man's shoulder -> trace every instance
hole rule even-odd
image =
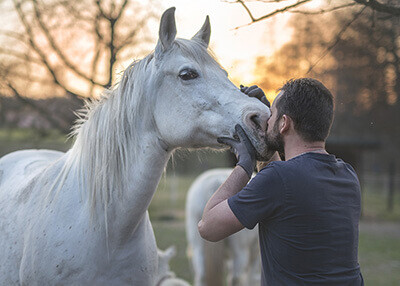
[[[279,164],[274,163],[276,162],[271,162],[259,171],[256,175],[250,182],[248,186],[267,186],[270,188],[274,186],[279,187],[283,185],[283,180],[282,173],[279,169]]]
[[[265,176],[268,175],[268,176],[279,175],[278,168],[279,170],[282,166],[284,162],[285,161],[274,161],[272,162],[271,162],[262,168],[258,173],[259,174],[261,174]]]
[[[265,173],[273,173],[280,174],[282,171],[291,169],[296,168],[298,168],[298,162],[297,162],[290,160],[288,161],[275,161],[271,162],[261,169],[260,172]]]

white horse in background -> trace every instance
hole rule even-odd
[[[221,136],[233,137],[235,124],[242,124],[260,155],[268,151],[261,138],[265,135],[266,123],[270,114],[268,108],[256,99],[247,97],[229,81],[227,74],[207,51],[210,35],[210,26],[208,17],[200,30],[191,40],[177,39],[174,15],[175,8],[169,8],[161,17],[158,42],[153,53],[131,64],[125,71],[119,84],[111,90],[105,92],[100,100],[89,104],[87,113],[75,129],[75,141],[71,149],[65,153],[47,150],[28,150],[15,152],[0,158],[0,285],[133,285],[144,286],[156,284],[159,261],[154,233],[147,210],[167,162],[176,148],[223,147],[215,140]]]
[[[191,285],[187,282],[181,279],[176,277],[174,271],[173,273],[170,269],[169,263],[170,259],[176,255],[176,247],[172,246],[170,247],[164,251],[159,249],[157,250],[158,254],[158,262],[159,260],[158,268],[158,272],[156,280],[156,286],[189,286]]]
[[[257,229],[250,230],[244,229],[217,243],[208,242],[200,237],[197,226],[202,216],[204,208],[207,202],[214,193],[227,178],[232,173],[232,169],[213,169],[205,172],[196,178],[190,187],[187,195],[186,204],[186,232],[188,244],[188,252],[191,259],[195,276],[194,281],[194,286],[218,286],[225,285],[225,276],[227,276],[227,284],[235,286],[245,286],[260,285],[261,281],[261,262]]]

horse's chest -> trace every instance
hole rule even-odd
[[[107,270],[103,272],[104,280],[116,285],[123,285],[127,284],[134,285],[147,285],[151,286],[155,284],[154,278],[157,277],[158,261],[157,246],[151,224],[146,216],[139,225],[131,239],[122,246],[113,251],[111,260]]]
[[[137,234],[123,246],[113,250],[111,245],[108,255],[105,240],[90,236],[85,237],[82,233],[76,233],[76,237],[69,235],[67,240],[65,235],[60,235],[64,239],[49,241],[43,244],[32,243],[26,250],[22,265],[22,282],[28,282],[34,285],[46,285],[48,281],[57,281],[63,284],[88,285],[154,285],[154,279],[157,275],[158,263],[157,249],[153,232],[148,232],[146,227],[142,225],[140,233]],[[52,247],[44,247],[45,244]]]

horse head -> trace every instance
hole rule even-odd
[[[150,63],[152,70],[150,84],[155,87],[154,114],[154,119],[160,138],[168,148],[173,149],[178,147],[195,148],[207,146],[217,148],[223,147],[217,142],[217,137],[226,136],[231,138],[235,136],[234,126],[239,123],[246,131],[260,155],[265,156],[267,151],[264,138],[270,113],[269,108],[256,99],[243,94],[228,78],[228,74],[218,63],[208,49],[211,29],[208,16],[200,29],[191,40],[176,38],[176,27],[174,15],[175,8],[170,8],[164,12],[161,19],[159,33],[159,39]]]

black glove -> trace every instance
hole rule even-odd
[[[225,144],[231,146],[231,150],[236,156],[238,161],[237,165],[241,166],[246,172],[250,179],[253,173],[256,163],[256,151],[252,144],[250,140],[241,126],[238,123],[235,127],[235,130],[239,138],[239,140],[234,139],[226,137],[221,137],[217,138],[217,141],[222,144]]]
[[[240,91],[244,93],[250,97],[254,97],[258,99],[263,103],[269,107],[270,107],[270,103],[267,99],[264,93],[261,88],[260,88],[256,85],[250,86],[252,87],[248,87],[241,85],[240,86]]]

